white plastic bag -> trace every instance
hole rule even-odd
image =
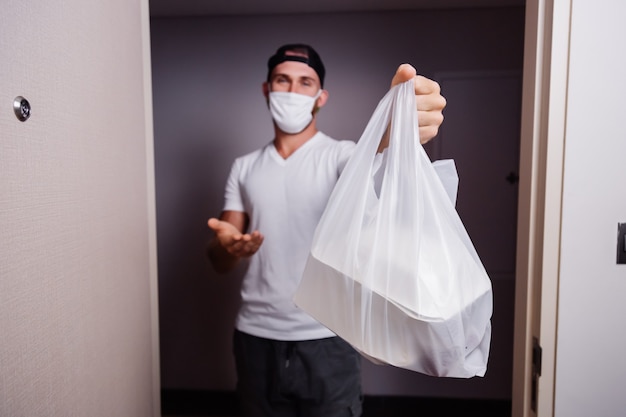
[[[447,193],[419,141],[413,82],[409,81],[391,89],[379,103],[340,178],[317,228],[301,283],[294,298],[296,304],[372,360],[435,376],[462,377],[485,376],[491,335],[492,294],[491,282],[450,199],[456,195]],[[382,180],[377,188],[374,159],[380,139],[390,123],[390,142],[382,172]]]

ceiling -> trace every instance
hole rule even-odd
[[[252,15],[275,14],[309,13],[369,11],[386,11],[451,8],[501,7],[505,6],[521,6],[525,4],[525,0],[313,0],[190,0],[149,0],[151,17],[213,16],[228,15]]]

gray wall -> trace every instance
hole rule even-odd
[[[232,328],[237,306],[240,270],[225,277],[213,274],[204,256],[205,245],[211,234],[206,226],[206,218],[219,214],[223,200],[223,187],[232,161],[235,157],[264,145],[272,139],[272,127],[261,90],[266,72],[266,60],[279,45],[289,42],[307,42],[315,46],[323,57],[327,70],[326,88],[330,91],[330,100],[319,116],[319,126],[327,133],[339,139],[358,139],[377,102],[386,91],[396,67],[403,62],[410,62],[424,75],[433,77],[438,73],[521,70],[522,66],[524,8],[492,9],[285,16],[155,19],[151,22],[156,165],[162,385],[164,389],[232,390],[235,383],[234,367],[230,347]],[[437,379],[402,370],[365,363],[364,386],[366,394],[493,398],[509,398],[511,383],[514,267],[511,263],[510,270],[497,272],[509,278],[494,280],[494,339],[487,377],[468,380]],[[480,144],[480,136],[466,139]]]

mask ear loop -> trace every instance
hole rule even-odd
[[[321,86],[318,92],[314,97],[315,101],[314,107],[312,111],[312,114],[317,114],[321,108],[322,107],[317,106],[317,101],[321,95],[324,90]]]

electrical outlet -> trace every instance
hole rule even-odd
[[[626,264],[626,223],[618,223],[617,244],[617,264]]]

